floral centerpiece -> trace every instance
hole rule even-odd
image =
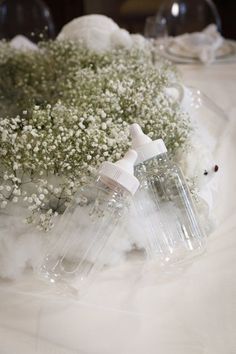
[[[100,39],[106,38],[107,48],[100,50],[91,49],[83,40],[83,35],[77,40],[72,36],[68,36],[68,27],[63,30],[58,40],[40,43],[37,50],[17,50],[10,43],[2,41],[0,45],[0,183],[0,204],[3,215],[15,205],[20,205],[23,220],[44,232],[52,229],[56,215],[63,213],[78,187],[88,182],[98,166],[105,160],[113,161],[119,159],[129,146],[128,125],[136,121],[152,139],[163,138],[174,159],[188,149],[190,133],[192,129],[188,114],[182,109],[180,104],[172,100],[167,91],[174,81],[178,81],[178,75],[174,67],[160,57],[153,60],[155,49],[153,45],[139,36],[132,36],[115,26],[111,31],[99,31]],[[9,273],[0,251],[0,262],[5,270],[0,275],[14,276],[14,271]],[[21,271],[28,261],[24,260]],[[112,34],[113,42],[108,41]],[[7,242],[3,236],[2,242]]]

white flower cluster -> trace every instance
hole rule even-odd
[[[91,52],[77,43],[66,41],[57,41],[42,44],[39,51],[19,52],[10,49],[8,43],[2,43],[0,47],[0,77],[3,73],[9,78],[5,81],[0,80],[0,109],[4,113],[0,119],[0,206],[5,209],[10,201],[16,204],[20,200],[30,212],[26,222],[36,224],[40,229],[49,230],[53,225],[53,217],[58,213],[62,213],[78,187],[87,182],[98,166],[105,160],[113,161],[120,158],[129,146],[128,125],[134,121],[139,123],[150,137],[155,138],[162,137],[173,154],[186,143],[190,127],[188,118],[178,105],[172,104],[165,90],[175,72],[166,63],[160,60],[157,68],[152,61],[151,47],[144,50],[115,50],[105,54],[98,54]]]

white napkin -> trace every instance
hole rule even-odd
[[[178,36],[173,39],[175,44],[176,44],[188,54],[196,56],[202,63],[207,64],[212,63],[215,59],[217,50],[222,46],[223,42],[223,38],[217,30],[216,25],[212,24],[205,28],[202,32],[187,33],[183,35]]]

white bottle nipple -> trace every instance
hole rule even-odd
[[[139,124],[135,123],[130,126],[130,132],[132,139],[132,147],[138,154],[138,158],[136,161],[136,165],[147,160],[152,158],[156,156],[167,152],[167,150],[163,140],[159,139],[152,141],[151,138],[144,134]]]
[[[103,178],[103,182],[110,186],[110,181],[114,185],[118,185],[123,187],[133,195],[137,190],[139,186],[139,182],[134,175],[134,164],[137,158],[137,151],[130,149],[125,155],[122,159],[114,163],[109,162],[105,162],[101,165],[99,173]]]
[[[127,151],[123,158],[114,163],[116,164],[115,165],[120,167],[127,172],[131,174],[135,173],[134,172],[134,164],[137,158],[137,153],[135,150],[131,149]]]
[[[135,149],[138,147],[151,142],[152,141],[151,138],[144,134],[139,124],[135,123],[130,126],[130,134],[132,138],[132,148]]]

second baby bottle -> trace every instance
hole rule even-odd
[[[65,282],[73,282],[72,286],[76,283],[76,287],[82,285],[98,268],[100,255],[108,240],[116,227],[121,222],[123,217],[127,212],[130,200],[140,185],[138,181],[133,174],[133,169],[134,163],[137,157],[137,153],[133,150],[129,150],[124,157],[124,158],[115,163],[105,162],[101,165],[97,179],[91,184],[81,188],[77,193],[73,201],[62,217],[61,222],[56,230],[58,240],[48,251],[40,268],[40,273],[51,282],[59,280]]]
[[[156,259],[160,261],[160,265],[174,264],[188,259],[204,250],[206,242],[205,236],[199,223],[198,217],[186,182],[180,169],[174,162],[169,159],[166,147],[162,139],[153,141],[146,135],[142,132],[141,127],[137,124],[133,124],[130,129],[132,140],[132,147],[138,154],[138,158],[136,162],[135,174],[140,182],[140,188],[135,198],[139,219],[144,221],[143,226],[144,235],[147,239],[147,252],[152,259]]]

